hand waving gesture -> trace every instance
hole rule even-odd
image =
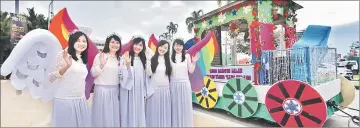
[[[130,57],[128,50],[126,53],[125,51],[125,56],[124,57],[126,66],[128,66],[129,67],[131,63],[131,55]]]
[[[200,53],[198,52],[192,57],[192,61],[195,62],[200,58]]]
[[[100,67],[103,68],[107,61],[107,57],[106,57],[105,53],[101,52],[103,53],[100,53],[100,58],[99,56],[100,62]]]
[[[71,66],[72,64],[72,57],[68,55],[68,50],[66,49],[62,51],[63,57],[63,58],[65,61],[67,65],[67,66]]]
[[[150,48],[147,48],[145,52],[146,58],[148,60],[150,60],[152,56],[152,52]]]

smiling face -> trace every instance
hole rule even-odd
[[[176,52],[177,53],[181,53],[183,49],[183,45],[181,45],[177,43],[175,43],[174,49]]]
[[[85,36],[83,35],[81,36],[77,39],[77,40],[74,45],[75,50],[78,52],[82,52],[86,50],[87,46],[87,41]]]
[[[113,37],[110,41],[109,46],[110,52],[112,52],[113,53],[118,51],[120,47],[120,42],[115,40]]]
[[[140,43],[134,44],[133,49],[136,54],[138,54],[143,50],[143,46],[144,47],[142,42],[138,42]]]
[[[168,47],[168,44],[165,44],[161,46],[160,45],[158,49],[159,55],[165,55],[163,54],[167,53],[169,45]]]

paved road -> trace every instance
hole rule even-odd
[[[210,115],[217,117],[239,124],[244,125],[248,127],[280,127],[276,123],[272,123],[268,121],[261,119],[253,120],[255,119],[243,119],[237,118],[230,113],[227,112],[223,110],[211,110],[205,109],[198,105],[194,104],[194,110],[197,111],[209,114]],[[348,127],[348,123],[349,119],[346,115],[339,111],[338,112],[325,122],[324,127]],[[359,109],[359,90],[356,91],[356,96],[353,102],[349,107]],[[353,111],[345,108],[345,112],[347,112],[352,115],[356,115],[359,116],[359,112],[357,111]],[[352,124],[352,121],[350,124],[351,127],[356,127],[356,125]]]
[[[11,86],[9,81],[1,80],[1,127],[18,127],[41,126],[50,126],[49,121],[49,113],[51,110],[51,103],[44,104],[38,100],[32,99],[27,91],[23,91],[23,94],[19,96],[15,94],[15,89]],[[194,105],[194,123],[195,127],[278,127],[278,125],[261,119],[256,120],[252,119],[243,119],[237,118],[231,114],[226,112],[222,110],[209,110],[202,108],[198,105]],[[337,112],[337,115],[333,115],[325,124],[324,127],[347,127],[349,118],[340,112]],[[355,100],[349,107],[355,108],[359,109],[359,91],[357,91]],[[359,113],[355,111],[345,110],[346,111],[353,115],[359,115]],[[91,98],[88,103],[91,107]],[[352,123],[350,126],[356,127]]]
[[[23,91],[23,95],[16,95],[15,89],[11,86],[9,81],[1,80],[1,127],[49,127],[50,125],[50,119],[51,103],[44,104],[39,100],[32,99],[27,91]],[[194,110],[194,123],[195,127],[246,127],[238,123],[236,123],[214,116],[208,114],[200,111]],[[92,99],[88,100],[90,107]]]

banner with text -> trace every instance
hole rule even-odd
[[[248,80],[254,81],[253,80],[253,69],[252,65],[248,65],[244,66],[235,66],[217,67],[211,67],[210,71],[211,72],[207,75],[215,81],[221,81],[226,82],[231,79],[233,78],[242,77]]]
[[[26,17],[22,15],[18,15],[13,13],[10,13],[12,23],[10,24],[12,25],[11,28],[11,35],[10,42],[13,44],[17,44],[17,43],[28,31],[27,22]]]

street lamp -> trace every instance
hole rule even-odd
[[[49,3],[48,16],[48,30],[50,25],[50,20],[52,19],[53,15],[53,1],[55,0],[51,0],[50,5]]]

